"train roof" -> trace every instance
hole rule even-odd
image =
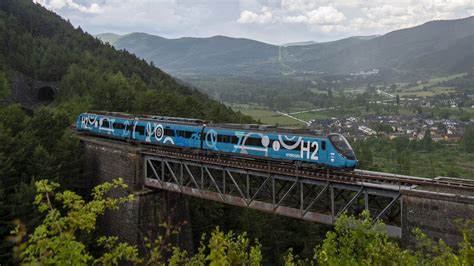
[[[92,111],[89,113],[103,115],[120,117],[129,119],[133,119],[137,118],[147,120],[153,121],[170,122],[174,123],[185,124],[200,125],[209,123],[209,121],[200,119],[187,118],[175,117],[165,116],[151,115],[137,114],[137,115],[120,112],[114,112],[96,111]]]
[[[199,124],[199,125],[208,123],[210,122],[206,120],[187,118],[174,117],[164,116],[151,116],[147,115],[145,116],[140,116],[142,119],[142,117],[146,119],[147,120],[159,121],[168,122],[173,122],[189,124]]]
[[[151,121],[155,121],[175,123],[189,125],[206,125],[212,127],[217,127],[225,129],[232,129],[249,130],[258,132],[275,133],[286,133],[290,134],[301,135],[316,136],[315,132],[308,129],[300,128],[296,128],[278,127],[274,125],[250,124],[224,123],[213,123],[207,120],[200,119],[186,118],[165,116],[151,115],[136,115],[120,112],[91,111],[87,113],[103,115],[120,117],[130,119],[134,119],[136,118]]]
[[[273,133],[285,133],[299,135],[308,135],[313,137],[316,136],[314,131],[308,129],[302,128],[296,128],[278,127],[274,125],[251,124],[224,123],[225,124],[210,124],[207,126],[217,127],[227,129],[234,129],[249,130],[258,132]]]

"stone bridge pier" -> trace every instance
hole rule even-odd
[[[184,195],[166,191],[148,189],[143,186],[142,162],[138,148],[130,145],[118,145],[107,141],[82,138],[82,144],[85,154],[85,170],[91,174],[89,182],[90,187],[118,178],[123,178],[128,187],[127,191],[121,190],[112,191],[113,196],[123,196],[131,193],[135,195],[135,200],[124,204],[118,210],[108,211],[98,220],[98,227],[101,234],[118,236],[120,240],[138,246],[141,255],[146,255],[146,240],[153,241],[157,236],[165,234],[165,228],[159,225],[165,223],[173,226],[177,226],[181,233],[167,237],[167,243],[171,243],[193,253],[192,235],[188,202]]]
[[[459,243],[463,241],[462,235],[461,231],[465,229],[465,223],[469,221],[474,222],[474,193],[459,189],[442,189],[426,186],[422,186],[415,189],[402,191],[402,245],[406,248],[414,247],[416,242],[413,230],[416,228],[420,229],[432,239],[436,241],[441,239],[447,244],[455,249],[459,248]]]
[[[144,164],[146,160],[139,146],[102,139],[86,137],[81,137],[86,159],[85,166],[87,173],[91,173],[90,187],[119,177],[123,178],[128,185],[128,191],[114,191],[118,197],[132,192],[136,197],[135,201],[127,203],[118,210],[108,212],[99,222],[99,227],[102,233],[108,235],[116,235],[122,240],[138,246],[142,253],[146,252],[145,245],[145,238],[152,239],[164,233],[159,224],[165,223],[173,225],[180,225],[181,232],[169,240],[192,253],[192,236],[188,203],[185,194],[159,189],[152,189],[144,186],[145,181]],[[465,187],[448,188],[433,185],[429,186],[423,185],[400,189],[401,231],[401,242],[403,247],[413,247],[416,241],[412,232],[414,228],[419,228],[430,237],[435,240],[442,239],[449,245],[455,248],[462,239],[458,220],[474,220],[474,191]],[[462,181],[450,178],[437,178],[452,182]],[[472,180],[464,180],[466,186],[472,184]]]

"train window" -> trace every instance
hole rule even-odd
[[[230,136],[230,143],[235,144],[239,143],[238,142],[238,138],[235,136]]]
[[[188,139],[192,137],[192,134],[195,132],[188,131],[178,130],[177,132],[177,136],[183,137],[184,138],[188,138]]]
[[[145,133],[145,127],[143,126],[136,126],[135,128],[135,132],[139,133],[140,135],[144,135]]]
[[[164,135],[166,136],[170,136],[174,137],[175,135],[174,130],[166,128],[165,130],[164,128]]]
[[[228,135],[219,135],[218,134],[217,139],[218,142],[231,143],[231,139],[232,137]]]
[[[326,141],[321,141],[321,146],[322,150],[326,150]]]
[[[103,119],[102,122],[102,127],[107,128],[109,128],[109,124],[110,126],[108,119]]]
[[[262,142],[260,138],[247,138],[245,142],[245,145],[257,146],[258,147],[263,147]]]
[[[126,127],[121,123],[114,123],[113,126],[114,129],[118,129],[122,130]]]
[[[288,146],[292,147],[295,146],[296,142],[294,141],[285,141],[284,143]],[[293,148],[292,150],[300,150],[301,146],[301,143],[304,141],[301,141],[300,144]],[[282,147],[285,149],[287,148]]]
[[[336,149],[339,152],[346,158],[352,160],[356,160],[355,155],[350,145],[345,138],[345,137],[339,134],[330,134],[328,137],[332,144]]]
[[[294,146],[296,143],[297,142],[291,141],[285,141],[285,144],[288,146]]]

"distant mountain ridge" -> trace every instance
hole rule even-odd
[[[268,75],[325,75],[344,74],[375,69],[385,70],[398,75],[412,75],[421,76],[456,73],[474,70],[474,16],[463,19],[432,21],[415,27],[393,31],[380,36],[356,36],[331,42],[302,45],[277,46],[248,39],[217,36],[206,38],[190,38],[169,39],[143,33],[134,33],[121,36],[114,34],[102,34],[96,36],[120,49],[125,49],[157,65],[170,73],[179,77],[217,75],[251,76]]]
[[[97,37],[102,41],[105,43],[110,43],[108,44],[114,45],[118,40],[124,36],[125,35],[121,35],[113,33],[102,33],[104,34],[99,34],[94,36]]]
[[[318,42],[312,41],[304,41],[302,42],[298,42],[286,43],[280,46],[286,47],[295,46],[302,46],[315,44]]]
[[[233,38],[222,36],[215,36],[207,38],[201,38],[185,37],[177,39],[167,39],[162,37],[141,33],[133,33],[122,36],[112,44],[119,49],[125,49],[149,61],[171,73],[183,74],[192,73],[200,74],[207,73],[213,73],[220,74],[232,72],[237,72],[243,74],[252,74],[256,67],[273,71],[272,66],[277,61],[278,47],[273,45],[268,44],[248,39],[238,38]]]

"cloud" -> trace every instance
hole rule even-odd
[[[281,3],[281,8],[285,10],[290,12],[299,11],[305,11],[313,9],[317,7],[317,3],[316,1],[306,0],[282,0]]]
[[[261,23],[259,24],[268,23],[301,23],[319,25],[334,25],[346,20],[346,16],[331,5],[322,6],[305,11],[301,14],[286,16],[283,15],[287,12],[281,12],[276,16],[274,16],[268,7],[264,7],[260,13],[257,13],[247,10],[242,11],[238,20],[236,21],[239,23]],[[293,1],[291,3],[285,2],[285,6],[294,11],[299,10],[304,10],[304,7],[313,6],[302,1]]]
[[[372,19],[378,18],[391,17],[398,17],[407,15],[408,11],[406,8],[398,6],[386,5],[382,5],[384,6],[379,6],[371,8],[368,8],[364,9],[365,12],[367,16],[368,17]]]
[[[242,24],[249,23],[268,23],[272,21],[273,17],[272,13],[266,9],[263,9],[261,13],[259,14],[255,13],[251,11],[247,10],[242,11],[238,20],[236,21],[239,23],[244,23]]]
[[[345,20],[346,19],[345,15],[333,7],[334,6],[328,5],[330,6],[323,6],[311,11],[307,14],[308,18],[308,22],[312,24],[325,25],[334,25],[339,23]]]
[[[282,21],[289,23],[304,23],[308,22],[308,18],[306,16],[302,15],[298,15],[296,16],[289,16],[283,19],[285,20]]]
[[[102,10],[101,6],[96,3],[93,3],[89,6],[87,6],[77,3],[73,0],[34,0],[32,1],[40,4],[49,9],[56,11],[66,8],[75,10],[79,11],[83,13],[98,14],[102,12]]]
[[[357,35],[368,35],[381,34],[397,29],[415,26],[432,20],[461,18],[474,15],[474,6],[471,0],[320,0],[155,0],[33,0],[69,19],[74,25],[92,33],[111,32],[119,33],[144,32],[171,38],[186,36],[200,37],[218,35],[250,38],[272,43],[282,43],[308,40],[325,41]]]
[[[282,19],[283,22],[288,23],[296,23],[312,25],[326,25],[326,26],[338,24],[345,20],[346,20],[346,16],[341,12],[334,8],[334,7],[330,5],[328,6],[322,6],[308,12],[304,12],[306,13],[294,16],[288,16]],[[323,31],[328,32],[328,27]],[[329,27],[332,29],[333,27]]]

